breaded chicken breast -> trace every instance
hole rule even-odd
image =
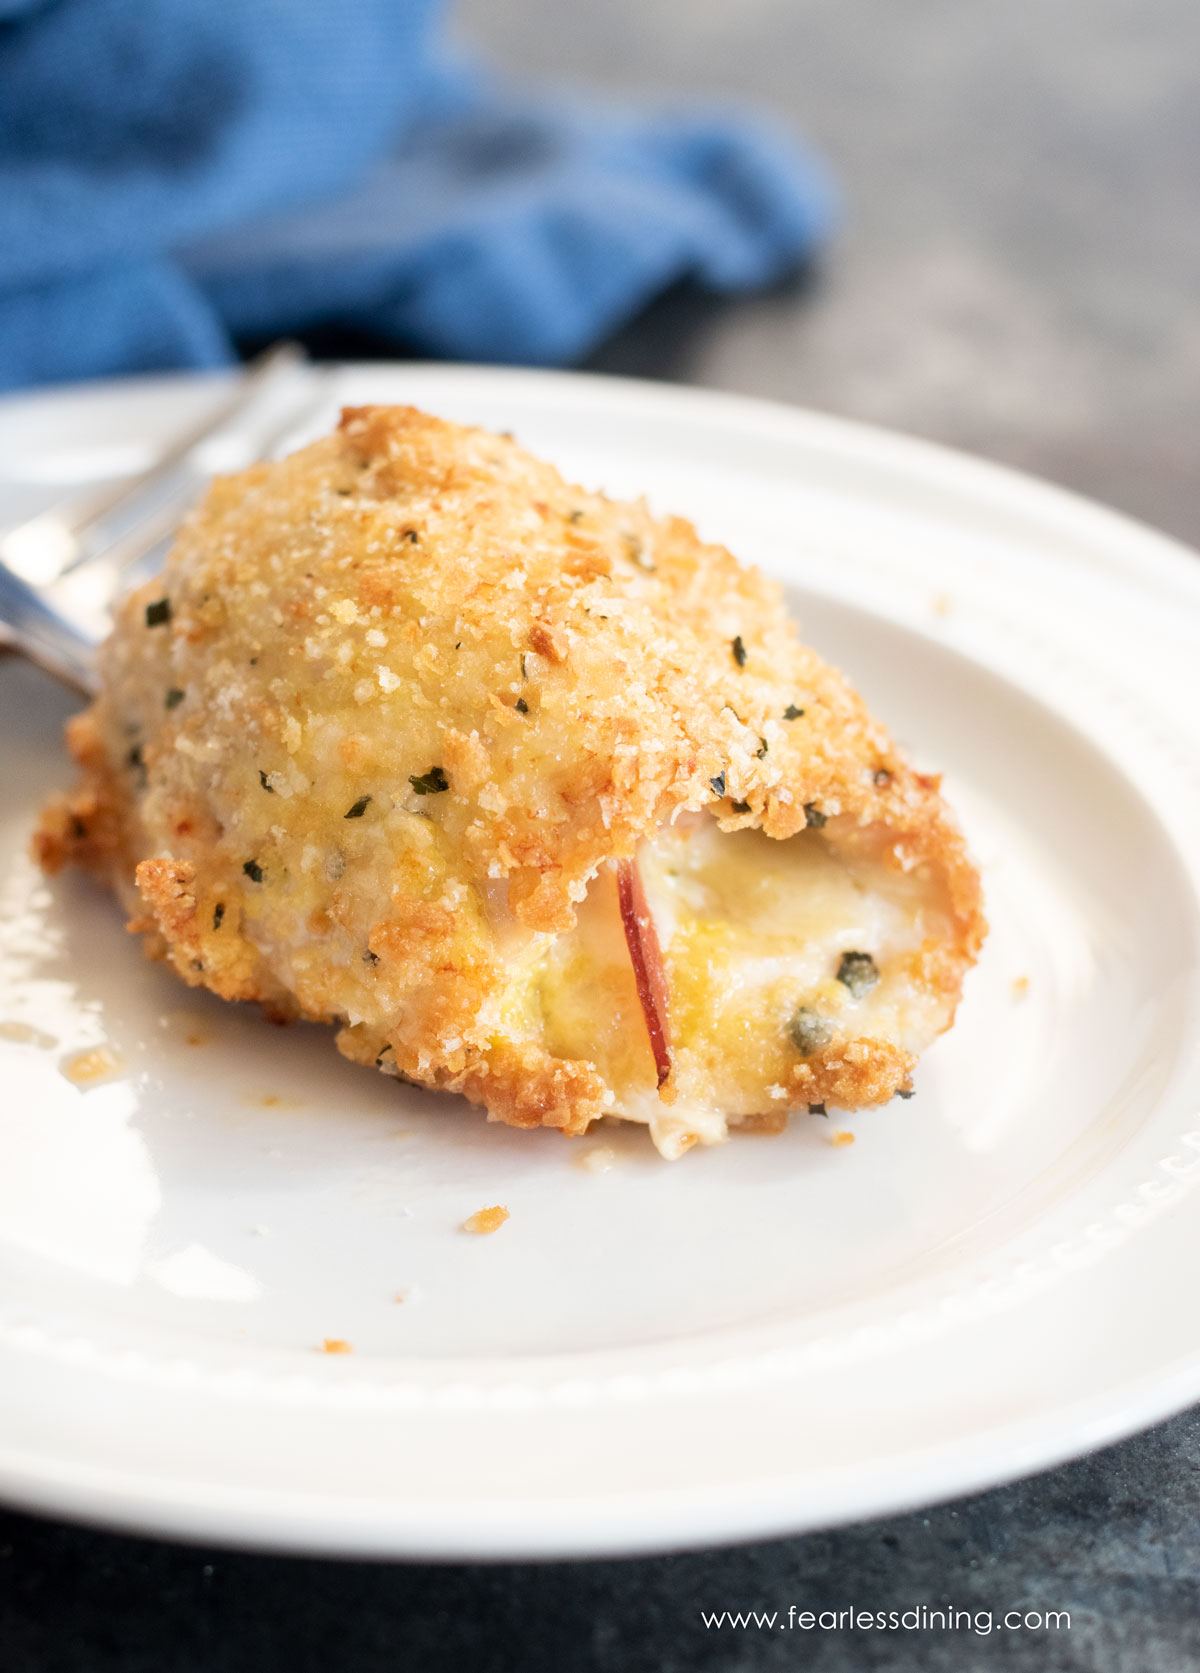
[[[984,933],[978,878],[934,778],[915,773],[842,676],[797,640],[777,587],[678,520],[576,488],[510,440],[401,408],[347,409],[336,433],[289,457],[218,481],[181,531],[161,578],[125,601],[102,655],[102,695],[68,730],[83,780],[44,816],[36,847],[46,869],[81,863],[116,890],[151,952],[215,994],[334,1024],[342,1053],[395,1077],[463,1094],[501,1122],[581,1133],[604,1114],[643,1121],[668,1157],[743,1124],[778,1125],[796,1108],[875,1105],[908,1090],[917,1054],[949,1024]]]

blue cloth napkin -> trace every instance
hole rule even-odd
[[[686,275],[727,293],[768,284],[804,261],[828,231],[833,196],[820,166],[788,135],[744,114],[632,111],[576,97],[505,88],[451,61],[438,44],[438,0],[0,0],[0,387],[141,370],[217,366],[235,359],[235,337],[267,338],[330,322],[382,334],[430,356],[550,364],[575,361],[658,292]]]

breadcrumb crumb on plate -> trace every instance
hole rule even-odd
[[[110,1080],[122,1072],[123,1066],[120,1059],[108,1044],[99,1044],[77,1053],[66,1060],[62,1066],[62,1072],[65,1078],[84,1088]]]
[[[461,1230],[472,1235],[489,1235],[497,1231],[511,1217],[508,1208],[500,1205],[495,1205],[478,1210],[462,1223]]]
[[[0,1039],[34,1046],[41,1050],[53,1050],[59,1045],[58,1038],[25,1021],[19,1020],[0,1021]]]
[[[602,1174],[611,1171],[617,1162],[617,1153],[612,1146],[605,1144],[587,1146],[578,1153],[574,1159],[578,1167],[587,1173]]]

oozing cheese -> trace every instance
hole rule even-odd
[[[615,1091],[614,1113],[649,1124],[658,1147],[668,1154],[726,1137],[728,1124],[804,1101],[791,1084],[800,1052],[791,1025],[801,1006],[822,1020],[836,1039],[883,1039],[907,1051],[918,1052],[944,1024],[941,1003],[913,973],[924,943],[945,933],[945,907],[924,873],[888,867],[880,857],[840,854],[817,829],[778,842],[751,828],[724,833],[711,818],[698,815],[663,831],[640,851],[639,864],[664,956],[669,990],[673,1100],[659,1098],[646,1029],[621,922],[614,873],[602,869],[580,909],[577,928],[550,944],[537,967],[536,988],[547,1047],[557,1055],[591,1059]],[[837,974],[846,953],[869,954],[879,974],[875,984],[858,996]]]

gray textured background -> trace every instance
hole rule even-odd
[[[1032,469],[1200,542],[1200,7],[1191,0],[591,0],[461,0],[459,34],[514,71],[647,97],[742,99],[792,123],[830,160],[845,195],[845,223],[814,288],[708,312],[701,306],[660,312],[596,357],[600,367],[777,397],[919,433]]]
[[[846,223],[817,276],[764,298],[725,306],[682,289],[625,330],[593,359],[601,369],[694,382],[795,401],[924,434],[1030,468],[1200,541],[1200,214],[1200,7],[1195,0],[594,0],[465,0],[459,33],[514,69],[647,96],[732,96],[763,104],[799,126],[830,160],[846,194]],[[1169,1673],[1200,1666],[1200,1419],[1188,1414],[1156,1431],[1032,1481],[904,1518],[743,1549],[621,1563],[482,1569],[334,1564],[187,1550],[0,1515],[0,1673],[407,1673],[411,1669],[480,1673],[690,1673],[785,1669],[1074,1670]],[[1068,1609],[1070,1632],[991,1635],[704,1632],[700,1608],[906,1608],[945,1601],[964,1609]]]

